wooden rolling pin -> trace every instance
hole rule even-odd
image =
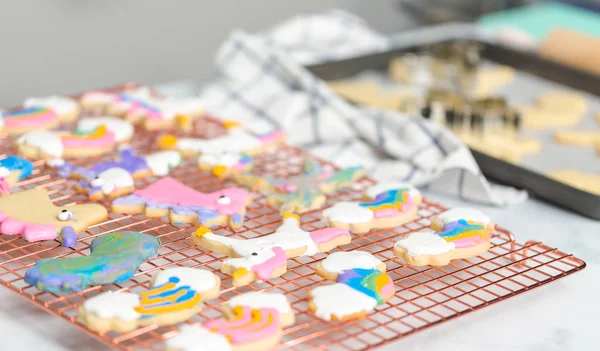
[[[600,75],[600,38],[560,28],[551,31],[538,49],[538,54],[543,57],[552,60],[592,73]]]

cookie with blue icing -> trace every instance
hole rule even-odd
[[[31,175],[34,169],[32,162],[23,158],[12,155],[0,160],[0,195],[10,193],[10,188],[20,181]]]

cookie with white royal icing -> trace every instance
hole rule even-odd
[[[91,330],[103,333],[113,330],[124,333],[145,326],[153,324],[160,325],[172,325],[186,320],[201,310],[204,300],[211,299],[218,297],[220,292],[220,278],[208,270],[185,267],[175,267],[160,272],[154,276],[151,287],[148,291],[137,294],[129,292],[105,292],[88,299],[79,307],[79,316],[87,327]]]
[[[326,252],[338,246],[350,243],[350,235],[347,230],[332,228],[319,229],[309,232],[300,228],[299,216],[286,212],[283,217],[283,223],[273,234],[251,239],[241,239],[213,234],[210,230],[201,227],[192,235],[192,239],[197,246],[210,251],[224,254],[230,257],[222,262],[221,272],[232,275],[234,285],[239,286],[248,284],[254,281],[266,281],[272,278],[280,276],[286,272],[288,259],[300,256],[311,256],[321,252]]]
[[[252,167],[254,162],[254,158],[243,153],[223,151],[222,152],[210,153],[203,153],[198,159],[198,167],[200,170],[212,172],[215,177],[223,179],[233,174],[237,174],[249,171]]]
[[[373,310],[378,305],[383,304],[394,295],[394,285],[390,276],[385,273],[386,267],[384,263],[369,253],[360,251],[351,251],[349,252],[337,252],[330,255],[316,266],[316,272],[321,276],[336,283],[332,285],[325,285],[312,289],[309,293],[309,310],[321,319],[328,320],[344,321],[363,317]]]
[[[483,254],[489,250],[491,234],[496,227],[488,216],[478,210],[469,208],[456,208],[444,212],[434,217],[431,226],[433,230],[410,233],[395,244],[394,251],[395,255],[404,259],[406,263],[418,266],[432,265],[441,266],[449,264],[452,260],[468,258]]]
[[[101,116],[99,117],[90,117],[84,118],[78,121],[77,126],[77,131],[87,131],[94,130],[103,125],[110,131],[115,134],[115,138],[116,142],[121,143],[128,141],[131,139],[134,133],[134,128],[131,122],[116,117],[106,116]]]
[[[285,296],[281,294],[257,292],[252,292],[235,296],[224,305],[223,310],[226,320],[211,320],[199,326],[193,326],[185,325],[180,328],[179,334],[166,340],[166,351],[193,351],[200,350],[223,351],[265,351],[272,350],[280,341],[282,334],[282,328],[294,324],[294,318],[293,313]]]
[[[34,169],[33,164],[28,160],[15,156],[9,156],[0,160],[0,196],[11,194],[11,187],[20,181],[31,175]]]
[[[79,114],[79,106],[76,100],[72,98],[63,96],[47,96],[49,97],[35,98],[29,98],[24,101],[23,106],[26,108],[46,108],[55,112],[60,121],[67,122],[75,120]]]
[[[24,107],[7,111],[0,111],[0,131],[4,131],[12,135],[18,135],[41,129],[50,129],[56,127],[60,122],[60,118],[53,109],[40,106],[34,107]]]
[[[415,188],[407,184],[401,183],[393,183],[389,184],[378,184],[370,188],[365,191],[366,202],[339,202],[322,212],[323,217],[330,227],[334,227],[347,229],[355,233],[363,233],[373,229],[389,228],[396,227],[413,220],[416,218],[418,208],[422,200],[420,192]]]

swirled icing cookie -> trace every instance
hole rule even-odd
[[[131,195],[120,197],[114,200],[111,208],[112,212],[121,213],[143,213],[149,217],[157,217],[168,216],[171,222],[190,223],[209,227],[228,224],[232,229],[236,230],[242,227],[247,205],[251,202],[251,194],[242,188],[228,188],[210,193],[202,193],[188,187],[171,177],[165,177],[143,189],[137,190]]]
[[[90,330],[103,333],[113,330],[123,333],[131,331],[139,327],[153,324],[160,325],[170,325],[184,321],[194,315],[201,310],[203,305],[202,301],[218,297],[220,292],[220,278],[207,270],[184,267],[174,267],[158,273],[153,279],[150,290],[142,293],[108,291],[88,299],[79,307],[79,316]]]
[[[418,207],[422,199],[420,192],[415,188],[407,184],[395,183],[390,184],[378,184],[366,190],[365,196],[372,200],[365,202],[338,202],[333,206],[323,211],[322,215],[330,227],[344,228],[356,233],[360,233],[367,232],[371,229],[396,227],[412,220],[416,217]]]
[[[181,327],[179,334],[166,340],[166,351],[193,351],[201,349],[215,351],[265,351],[272,350],[281,340],[282,328],[293,323],[293,314],[284,295],[254,292],[236,296],[224,306],[223,311],[228,320],[212,320],[205,323],[201,326],[193,326],[185,325]]]
[[[42,189],[31,189],[0,197],[0,233],[7,235],[20,235],[26,240],[30,242],[49,240],[61,237],[63,246],[73,247],[77,240],[77,233],[84,230],[89,226],[100,222],[108,216],[105,208],[98,204],[86,204],[63,207],[53,205],[46,190]]]
[[[213,234],[210,230],[201,227],[192,235],[192,239],[197,246],[207,250],[223,254],[232,257],[222,262],[221,272],[232,275],[234,285],[239,286],[248,284],[254,281],[264,281],[280,276],[287,271],[287,259],[302,256],[309,256],[328,251],[338,246],[350,243],[350,235],[347,230],[332,228],[320,229],[310,232],[300,229],[299,216],[286,212],[283,217],[283,223],[273,234],[251,239],[240,239]]]
[[[119,118],[107,116],[103,116],[99,117],[90,117],[84,118],[78,121],[77,126],[77,131],[91,131],[96,129],[101,126],[105,126],[110,132],[114,133],[116,142],[120,143],[128,141],[131,139],[134,133],[134,129],[132,123],[128,121]]]
[[[317,273],[327,279],[335,281],[335,284],[322,286],[312,289],[309,293],[309,310],[321,319],[328,320],[345,321],[363,317],[370,312],[378,305],[383,304],[394,295],[394,285],[392,279],[385,272],[385,265],[368,253],[356,251],[357,252],[334,253],[320,263]]]
[[[210,153],[203,153],[198,159],[198,169],[205,171],[210,171],[218,178],[225,178],[233,174],[239,174],[248,171],[252,168],[254,159],[250,156],[242,153],[223,151],[224,152]]]
[[[395,255],[404,259],[406,263],[417,266],[423,266],[428,265],[441,266],[449,264],[453,260],[473,257],[488,251],[490,246],[490,236],[495,227],[490,218],[476,209],[464,208],[456,208],[444,212],[433,218],[431,226],[434,231],[423,231],[409,234],[396,243],[394,249]]]
[[[356,181],[365,176],[367,171],[364,167],[350,167],[342,169],[338,171],[326,170],[314,159],[307,158],[303,160],[303,172],[301,175],[284,179],[254,175],[250,173],[244,173],[234,176],[237,182],[249,188],[267,192],[268,194],[267,200],[269,205],[280,208],[281,213],[288,212],[302,213],[320,208],[326,203],[326,194],[339,190],[352,184]]]
[[[65,162],[55,167],[60,175],[64,177],[72,177],[80,180],[79,184],[74,188],[78,191],[89,195],[90,200],[96,201],[105,198],[115,198],[130,194],[134,191],[134,180],[148,176],[164,176],[168,174],[171,169],[180,165],[183,160],[177,151],[163,151],[144,156],[138,156],[130,149],[122,149],[118,160],[102,162],[95,165],[90,168],[78,167]]]
[[[25,273],[25,282],[43,291],[56,292],[78,292],[91,285],[101,285],[122,282],[130,279],[144,261],[156,256],[160,243],[158,239],[150,235],[127,231],[101,235],[93,240],[90,246],[90,255],[84,256],[53,258],[47,258],[40,260]]]
[[[32,163],[25,159],[15,156],[9,156],[0,160],[0,196],[10,194],[12,185],[13,187],[18,182],[31,175],[34,168]]]
[[[60,121],[69,122],[75,120],[79,114],[79,107],[77,101],[69,97],[61,96],[48,96],[50,97],[36,98],[29,98],[24,101],[23,106],[26,108],[46,108],[55,112]]]
[[[113,150],[117,144],[116,135],[102,125],[93,130],[69,132],[53,132],[41,130],[30,132],[20,137],[17,142],[17,146],[19,154],[30,159],[58,158],[75,158],[99,156]]]
[[[58,115],[51,109],[43,107],[25,107],[9,111],[0,111],[0,130],[5,131],[10,134],[14,135],[23,134],[34,130],[43,129],[48,129],[56,127],[60,122]]]
[[[188,138],[177,138],[171,135],[165,135],[160,138],[158,142],[159,149],[174,149],[179,151],[185,156],[195,156],[205,154],[217,154],[222,152],[243,153],[250,155],[255,155],[262,152],[271,147],[283,142],[285,134],[279,130],[266,135],[256,135],[247,131],[238,122],[223,122],[222,124],[226,131],[224,135],[210,139]]]

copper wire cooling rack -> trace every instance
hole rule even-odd
[[[62,248],[57,241],[27,243],[18,236],[0,235],[0,282],[49,313],[57,315],[112,347],[124,350],[142,349],[159,350],[164,348],[163,340],[177,334],[176,326],[148,326],[125,334],[111,333],[100,335],[89,331],[77,317],[77,308],[86,299],[108,290],[146,291],[152,276],[160,270],[174,266],[202,267],[218,273],[222,280],[222,293],[218,299],[207,301],[204,309],[186,323],[194,324],[221,317],[219,310],[221,304],[236,294],[252,290],[284,293],[290,301],[296,314],[296,324],[286,329],[278,350],[368,350],[538,287],[586,267],[582,260],[538,242],[518,244],[507,230],[499,229],[494,233],[490,251],[481,256],[466,260],[458,260],[445,267],[413,267],[405,265],[392,255],[392,247],[402,235],[427,227],[431,216],[445,210],[441,205],[425,200],[421,206],[416,220],[398,228],[374,231],[354,237],[352,243],[338,249],[369,251],[385,262],[396,287],[395,296],[364,319],[342,323],[321,321],[307,311],[307,293],[316,286],[330,283],[315,274],[315,264],[327,254],[289,259],[288,272],[277,279],[234,289],[230,277],[218,272],[222,256],[196,248],[189,237],[195,229],[192,225],[170,225],[166,219],[150,219],[142,215],[110,214],[108,219],[84,232],[74,248]],[[70,257],[88,255],[90,242],[100,235],[121,230],[139,231],[159,237],[162,243],[158,257],[147,261],[130,281],[119,284],[91,287],[78,293],[60,294],[41,292],[25,283],[23,278],[27,269],[40,259],[48,257]],[[269,234],[280,225],[279,210],[267,205],[264,194],[255,194],[242,230],[235,233],[224,227],[217,228],[214,233],[249,238]],[[86,202],[86,197],[73,191],[74,181],[61,178],[43,168],[44,162],[38,161],[33,175],[18,184],[17,191],[36,187],[48,189],[54,202],[63,206]],[[299,175],[304,152],[289,146],[283,146],[257,158],[256,172],[281,176]],[[182,166],[172,171],[171,176],[200,191],[213,191],[234,184],[230,181],[223,182],[204,172],[197,170],[195,159],[187,159]],[[356,200],[372,181],[365,179],[354,186],[328,196],[328,206],[340,200]],[[132,145],[139,153],[152,152],[158,132],[137,131]],[[308,231],[324,227],[318,210],[301,215],[302,227]],[[201,120],[196,125],[196,134],[209,136],[219,132],[219,125],[210,120]],[[15,154],[14,138],[2,135],[1,155]],[[99,160],[114,157],[114,153],[106,157],[75,161],[83,164],[93,164]],[[150,178],[135,182],[139,188],[157,179]]]

